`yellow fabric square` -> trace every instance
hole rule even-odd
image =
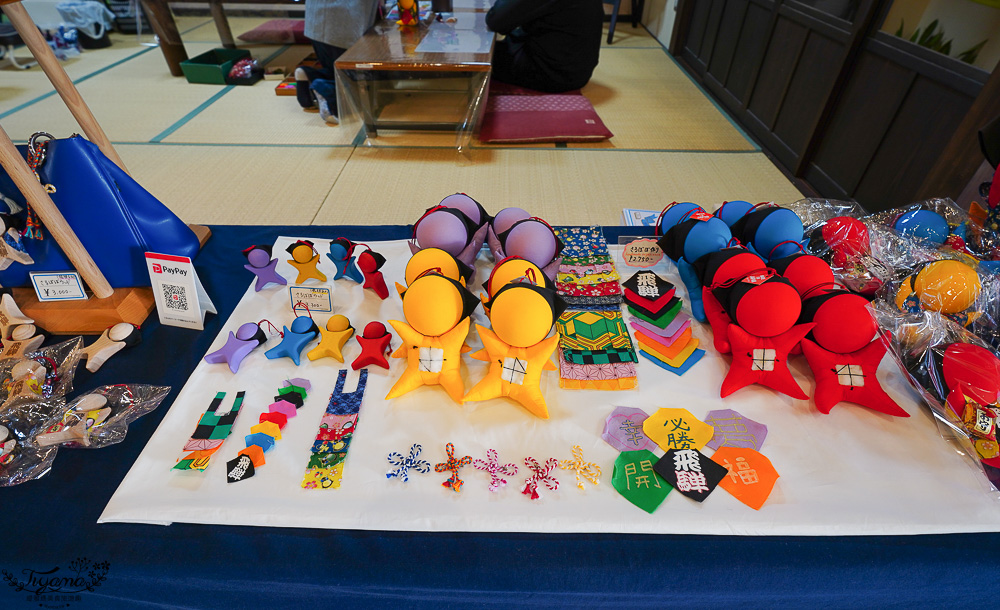
[[[252,433],[263,433],[274,438],[276,440],[281,440],[281,435],[280,428],[276,423],[269,421],[265,421],[251,427],[250,432]]]

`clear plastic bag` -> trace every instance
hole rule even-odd
[[[909,241],[913,241],[924,248],[933,250],[939,249],[963,252],[987,261],[991,247],[984,248],[982,243],[983,233],[971,220],[967,212],[959,207],[951,199],[930,199],[924,201],[874,214],[864,219],[869,225],[876,224],[892,230]]]
[[[56,453],[57,447],[40,447],[34,443],[35,436],[43,431],[52,414],[59,409],[61,401],[40,401],[21,404],[0,414],[0,482],[0,487],[14,485],[44,476],[50,469]]]
[[[100,387],[77,397],[70,403],[59,409],[36,438],[35,443],[40,447],[60,445],[71,447],[103,448],[121,442],[125,437],[130,423],[155,409],[170,392],[171,387],[136,384],[118,384]]]
[[[119,384],[99,387],[78,397],[67,405],[61,396],[46,400],[18,404],[0,415],[0,487],[14,485],[42,477],[49,472],[59,446],[101,448],[121,442],[125,437],[130,423],[155,409],[170,392],[171,387],[137,384]]]
[[[918,255],[914,258],[932,258],[909,268],[909,274],[895,279],[878,295],[886,302],[895,305],[897,310],[913,314],[925,311],[936,312],[974,334],[994,348],[1000,347],[1000,277],[992,266],[983,264],[975,257],[949,249],[930,251],[915,247],[910,250]]]
[[[787,206],[803,219],[807,241],[806,250],[811,254],[824,258],[830,265],[838,282],[852,291],[871,298],[886,285],[910,274],[913,269],[924,263],[935,259],[935,253],[916,245],[883,226],[870,222],[863,208],[852,202],[822,199],[803,199]]]
[[[72,382],[80,357],[80,351],[83,341],[82,337],[76,337],[67,341],[53,345],[16,357],[0,360],[0,414],[22,403],[49,399],[64,396],[73,389]]]
[[[877,301],[872,308],[880,326],[887,331],[885,336],[890,352],[928,405],[937,422],[943,438],[986,475],[994,489],[1000,490],[1000,451],[996,439],[997,402],[1000,391],[1000,360],[985,342],[938,312],[900,313],[889,303]]]
[[[113,26],[115,15],[101,2],[91,0],[87,1],[74,0],[57,3],[56,8],[63,20],[75,27],[79,32],[83,32],[92,39],[97,39],[102,37],[107,29]]]

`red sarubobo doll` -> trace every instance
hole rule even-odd
[[[742,388],[755,383],[769,387],[794,398],[807,399],[806,395],[794,380],[788,367],[788,359],[793,349],[812,328],[814,324],[797,324],[802,305],[800,295],[788,280],[782,278],[772,269],[750,271],[715,288],[712,293],[732,321],[727,330],[734,358],[722,386],[720,396],[725,397]]]
[[[814,326],[810,336],[802,341],[802,350],[816,379],[815,406],[821,413],[829,413],[832,407],[841,402],[851,402],[890,415],[902,417],[910,416],[883,389],[876,376],[879,365],[886,353],[886,346],[879,337],[877,325],[868,308],[868,301],[862,296],[842,290],[830,290],[804,300],[800,322],[812,322]]]

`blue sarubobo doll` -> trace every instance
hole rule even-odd
[[[336,272],[333,279],[347,278],[360,284],[364,282],[364,276],[361,270],[357,265],[356,258],[353,253],[355,244],[346,238],[340,237],[331,241],[329,248],[328,258],[333,262],[336,268]]]
[[[723,220],[709,214],[700,208],[688,214],[686,218],[671,227],[658,242],[665,254],[674,261],[687,290],[692,313],[697,320],[704,322],[706,318],[702,301],[702,285],[692,264],[703,256],[725,248],[733,238],[729,228]]]
[[[765,207],[756,207],[744,215],[732,225],[732,235],[766,261],[781,258],[804,250],[803,227],[801,219],[795,212],[772,204]]]

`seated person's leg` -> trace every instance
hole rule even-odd
[[[297,68],[295,72],[297,100],[303,108],[310,108],[316,105],[313,92],[311,90],[311,83],[318,79],[334,81],[334,67],[336,59],[345,52],[345,49],[314,40],[312,44],[314,52],[320,64],[320,68],[308,67]],[[333,100],[334,108],[332,112],[336,113],[336,101]]]
[[[492,78],[497,81],[538,91],[556,93],[577,89],[583,86],[572,83],[562,83],[554,79],[538,66],[535,61],[528,53],[525,46],[512,43],[509,37],[496,45],[492,62]]]
[[[317,73],[316,78],[332,80],[334,78],[335,62],[346,50],[346,49],[316,41],[312,41],[314,51],[323,69]]]

